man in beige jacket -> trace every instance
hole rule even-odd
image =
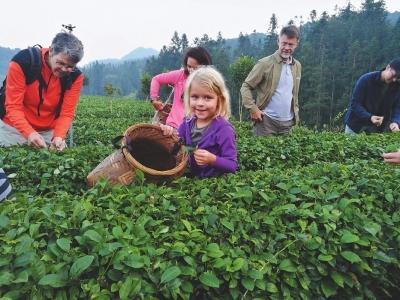
[[[301,66],[300,62],[293,58],[294,51],[298,45],[299,39],[299,31],[295,25],[291,25],[283,27],[278,38],[278,50],[273,54],[259,60],[253,68],[242,85],[241,92],[244,107],[249,110],[251,118],[254,122],[253,131],[254,135],[260,136],[289,133],[292,126],[299,122],[298,95],[301,76]],[[253,99],[252,93],[255,89],[257,96],[256,100]]]

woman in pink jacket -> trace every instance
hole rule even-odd
[[[153,106],[156,110],[160,110],[164,104],[159,99],[159,92],[161,85],[165,85],[169,84],[174,86],[174,96],[171,110],[165,124],[177,129],[180,125],[184,118],[183,94],[186,80],[189,74],[198,67],[202,65],[211,65],[212,63],[211,56],[205,48],[201,47],[188,48],[185,54],[183,62],[183,68],[154,76],[151,81],[150,92],[151,101]]]

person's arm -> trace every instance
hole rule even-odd
[[[293,109],[294,111],[297,115],[296,123],[297,125],[300,120],[299,119],[299,98],[298,98],[300,86],[301,75],[302,67],[300,62],[297,62],[298,66],[298,74],[296,74],[296,76],[295,81],[296,79],[295,85],[296,83],[296,88],[295,95],[292,96],[296,99],[298,100],[295,103],[294,101]]]
[[[84,78],[82,73],[74,82],[69,90],[66,90],[65,93],[63,103],[61,108],[60,115],[56,122],[54,130],[53,137],[54,138],[58,137],[64,140],[67,133],[71,125],[72,121],[74,117],[76,107],[79,99],[80,93],[83,83]]]
[[[235,132],[231,126],[226,126],[220,130],[219,134],[219,138],[221,150],[221,154],[215,158],[216,160],[212,166],[227,173],[234,173],[237,169],[237,154]]]
[[[396,102],[397,104],[394,109],[390,123],[390,130],[393,131],[399,131],[400,121],[400,90],[396,95]]]
[[[371,121],[371,117],[374,115],[366,110],[366,109],[362,104],[363,100],[367,97],[367,88],[368,82],[366,78],[362,77],[357,81],[352,95],[351,104],[351,108],[352,110],[360,119],[367,120]]]
[[[150,98],[153,100],[157,100],[159,96],[159,91],[161,86],[164,85],[168,84],[175,85],[179,79],[182,74],[182,70],[177,70],[173,71],[159,74],[153,77],[151,81],[150,88]]]
[[[7,117],[10,122],[10,126],[15,127],[27,140],[31,134],[36,132],[35,130],[26,119],[24,111],[24,98],[26,89],[25,76],[20,66],[15,62],[10,62],[9,69],[7,73],[6,86],[6,100],[5,105]]]
[[[243,106],[247,109],[252,113],[259,111],[259,109],[256,104],[256,102],[253,98],[252,92],[259,84],[263,79],[264,66],[263,65],[259,60],[250,72],[245,80],[242,85],[240,90],[242,98]]]
[[[199,149],[195,150],[194,155],[195,160],[198,165],[204,165],[208,164],[221,171],[225,173],[232,173],[236,171],[237,167],[237,154],[235,138],[235,132],[231,126],[225,126],[219,130],[217,138],[218,145],[220,146],[220,155],[216,155],[204,149]]]

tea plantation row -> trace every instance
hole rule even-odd
[[[234,175],[203,180],[184,178],[161,185],[148,184],[139,171],[135,183],[127,187],[109,185],[104,180],[90,190],[85,185],[85,177],[101,160],[113,151],[110,140],[124,131],[131,124],[148,120],[152,113],[149,104],[124,100],[110,101],[99,98],[83,98],[80,103],[74,127],[74,141],[78,144],[62,153],[33,150],[25,147],[0,148],[0,163],[10,176],[15,196],[0,204],[0,299],[292,299],[394,299],[400,295],[399,249],[400,245],[400,169],[382,162],[381,152],[398,148],[398,137],[394,134],[351,137],[335,133],[314,133],[302,127],[289,136],[256,139],[251,136],[249,123],[234,123],[237,133],[240,170]]]

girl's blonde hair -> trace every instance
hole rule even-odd
[[[228,120],[231,114],[230,103],[230,96],[223,77],[214,67],[210,66],[202,66],[197,69],[191,73],[186,82],[185,89],[184,97],[185,113],[186,116],[191,116],[192,112],[190,108],[190,94],[192,83],[195,82],[202,86],[207,88],[212,91],[218,96],[218,100],[216,112],[216,116],[221,116]]]

